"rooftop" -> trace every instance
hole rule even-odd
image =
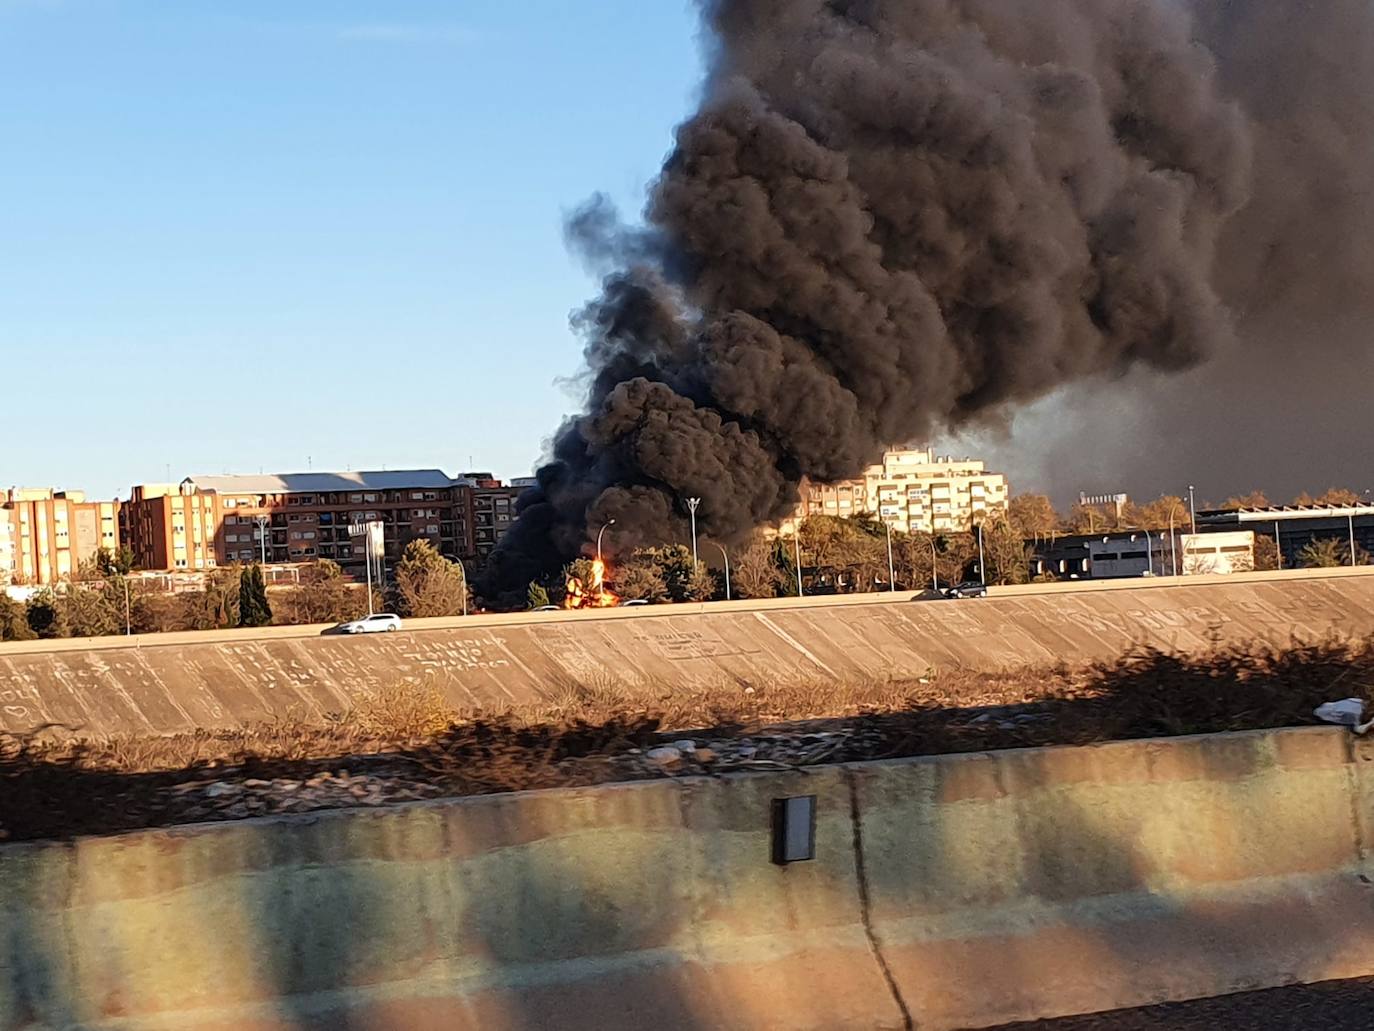
[[[440,469],[408,470],[287,473],[283,474],[249,475],[193,476],[183,481],[183,485],[205,492],[224,494],[274,494],[312,492],[343,492],[360,490],[448,489],[456,482]]]
[[[1239,523],[1264,523],[1310,519],[1327,519],[1374,516],[1374,505],[1362,504],[1361,505],[1311,506],[1275,506],[1264,508],[1247,508],[1200,511],[1196,515],[1199,521],[1214,524]]]

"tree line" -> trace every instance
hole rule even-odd
[[[797,594],[797,553],[799,549],[804,593],[858,593],[890,588],[887,527],[872,514],[849,517],[811,516],[802,522],[795,536],[758,537],[729,553],[731,597],[767,598]],[[1020,494],[1004,510],[989,511],[982,521],[982,556],[987,584],[1000,585],[1055,580],[1053,573],[1032,574],[1036,549],[1060,536],[1136,530],[1189,532],[1191,512],[1187,498],[1168,494],[1148,502],[1106,506],[1076,505],[1063,515],[1044,494]],[[724,566],[713,543],[701,550],[711,561],[692,569],[691,548],[681,545],[639,549],[613,562],[608,584],[623,599],[667,603],[725,598]],[[974,530],[930,533],[892,531],[891,578],[898,590],[919,590],[979,578],[979,534]],[[561,603],[567,577],[587,578],[590,561],[582,559],[565,567],[557,577],[529,584],[527,608]],[[1350,565],[1349,541],[1317,538],[1299,553],[1300,565],[1311,568]],[[1333,488],[1318,496],[1300,494],[1292,505],[1339,506],[1361,503],[1363,497],[1350,489]],[[1279,567],[1277,544],[1271,537],[1256,534],[1256,569],[1271,570]],[[1199,508],[1268,508],[1273,504],[1261,491],[1226,499],[1219,507],[1203,501]],[[1367,564],[1370,556],[1357,546],[1355,564]]]
[[[103,550],[66,583],[38,590],[23,604],[0,592],[0,641],[23,640],[134,634],[276,625],[333,624],[360,618],[370,610],[366,586],[347,580],[338,564],[326,559],[309,564],[297,585],[268,589],[259,564],[226,566],[207,571],[201,588],[173,593],[154,589],[131,576],[131,560]],[[396,567],[392,583],[384,590],[374,588],[373,611],[395,611],[405,617],[460,615],[469,599],[465,570],[443,556],[426,540],[410,542]]]

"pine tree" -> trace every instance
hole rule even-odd
[[[239,602],[239,627],[259,627],[269,625],[272,619],[271,611],[267,596],[264,578],[259,564],[255,564],[244,569],[240,575]]]
[[[531,581],[527,589],[527,609],[534,610],[547,606],[551,603],[549,594],[546,588],[536,581]]]
[[[395,605],[397,613],[404,617],[432,617],[457,615],[464,611],[468,589],[465,571],[458,564],[447,559],[427,540],[419,539],[409,543],[396,567],[395,578]]]

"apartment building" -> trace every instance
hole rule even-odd
[[[936,456],[931,449],[906,447],[887,450],[880,462],[866,469],[861,477],[832,484],[802,483],[802,499],[796,513],[779,527],[782,533],[792,533],[799,521],[814,515],[845,517],[865,515],[890,524],[895,531],[933,533],[966,531],[993,512],[1006,510],[1009,494],[1005,475],[986,471],[983,461]]]
[[[129,501],[122,506],[120,523],[123,542],[132,551],[136,568],[151,570],[205,570],[215,567],[223,558],[217,548],[217,536],[222,520],[222,508],[218,495],[184,491],[180,484],[143,484],[132,487]]]
[[[506,486],[489,473],[465,473],[459,479],[465,486],[460,502],[465,501],[472,531],[472,550],[468,554],[480,564],[484,562],[507,532],[514,520],[516,499],[527,487],[529,481],[518,481]]]
[[[124,514],[125,539],[142,569],[201,570],[237,562],[296,563],[328,558],[346,567],[363,567],[364,545],[349,532],[352,525],[382,522],[385,561],[395,562],[411,539],[427,539],[448,557],[481,562],[495,547],[514,519],[514,499],[524,489],[508,486],[485,472],[452,478],[438,469],[370,472],[276,474],[253,476],[192,476],[176,485],[152,484],[135,487]]]
[[[82,564],[92,561],[102,547],[115,551],[119,545],[119,503],[115,501],[87,501],[83,492],[58,490],[51,488],[15,488],[0,491],[0,582],[35,585],[51,584],[69,578],[78,572]]]

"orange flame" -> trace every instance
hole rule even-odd
[[[562,606],[567,609],[604,608],[617,606],[620,602],[619,596],[605,587],[606,566],[602,559],[594,559],[592,565],[592,574],[588,584],[576,577],[570,577],[566,584],[566,595]]]

